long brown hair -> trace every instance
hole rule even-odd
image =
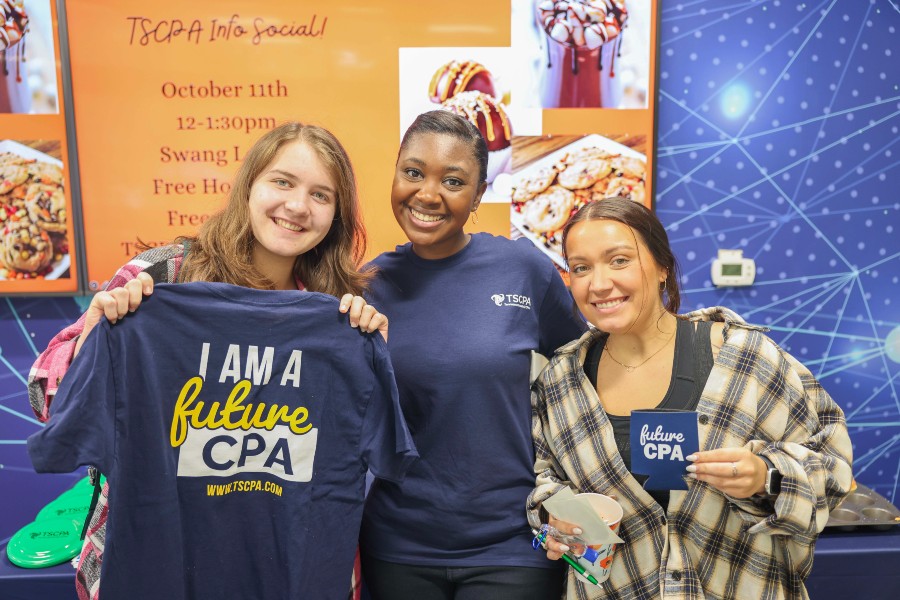
[[[293,272],[309,290],[339,296],[345,293],[362,294],[371,275],[357,271],[365,256],[366,234],[361,218],[355,175],[348,155],[336,137],[324,128],[288,121],[262,136],[247,153],[235,176],[225,208],[204,223],[195,238],[183,237],[177,240],[190,243],[190,249],[179,279],[186,281],[204,281],[221,282],[259,289],[274,289],[276,284],[260,274],[252,262],[252,250],[255,239],[251,227],[249,200],[251,187],[285,144],[298,140],[312,148],[329,170],[336,187],[336,206],[335,217],[329,232],[318,245],[296,258]]]
[[[569,220],[564,229],[562,245],[564,258],[568,264],[566,241],[569,233],[576,223],[597,220],[610,220],[619,222],[636,232],[647,247],[656,263],[666,271],[667,276],[663,287],[659,288],[660,300],[667,311],[676,315],[680,307],[679,272],[678,265],[670,246],[666,231],[656,215],[642,204],[626,198],[612,197],[586,204]]]

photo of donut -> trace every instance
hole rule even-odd
[[[478,128],[487,143],[489,153],[487,179],[488,187],[481,202],[509,202],[509,197],[495,193],[493,186],[494,181],[511,173],[511,140],[514,135],[539,135],[541,126],[540,110],[520,109],[511,103],[510,48],[401,48],[399,53],[400,63],[400,136],[418,115],[434,109],[451,111],[466,118]]]
[[[435,71],[429,86],[429,97],[432,102],[440,104],[461,93],[474,91],[483,93],[493,98],[497,97],[492,74],[480,63],[470,60],[459,61],[454,59],[444,64]]]
[[[57,279],[69,277],[70,257],[66,235],[69,224],[66,201],[62,162],[42,149],[58,155],[61,144],[57,141],[24,141],[0,140],[0,281],[19,279]]]
[[[565,268],[561,246],[563,229],[571,216],[586,204],[615,196],[625,197],[646,205],[646,157],[637,149],[644,149],[645,136],[620,136],[627,145],[596,134],[581,136],[566,136],[514,137],[513,142],[513,171],[506,194],[511,203],[511,237],[527,237],[561,268]]]

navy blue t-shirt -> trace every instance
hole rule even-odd
[[[374,260],[379,270],[370,292],[370,302],[390,318],[389,347],[403,410],[421,457],[401,484],[376,480],[367,500],[361,543],[366,552],[378,559],[406,564],[472,566],[510,565],[552,568],[557,564],[532,549],[524,505],[535,484],[529,377],[532,349],[546,355],[583,333],[586,324],[574,314],[572,298],[552,263],[527,240],[514,241],[486,234],[474,234],[461,252],[441,260],[425,260],[414,254],[409,243]]]
[[[112,326],[105,320],[91,333],[63,381],[55,400],[56,410],[45,429],[28,438],[28,450],[38,472],[66,472],[92,464],[108,475],[110,512],[101,578],[103,598],[139,598],[345,599],[348,592],[364,498],[365,472],[399,482],[416,454],[399,406],[390,360],[381,337],[350,328],[334,297],[313,293],[262,291],[215,283],[158,285],[137,311]]]

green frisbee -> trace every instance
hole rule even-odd
[[[7,546],[7,555],[12,564],[25,568],[40,568],[54,566],[68,561],[78,555],[83,544],[80,538],[81,524],[69,517],[45,519],[28,524],[13,535]]]
[[[92,494],[90,488],[85,487],[73,488],[64,491],[50,503],[78,501],[85,500],[89,504],[92,498]]]
[[[83,523],[87,516],[90,505],[92,499],[90,495],[79,495],[72,494],[68,495],[64,495],[49,503],[39,512],[35,519],[37,521],[54,518],[67,517]]]

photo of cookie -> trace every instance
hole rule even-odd
[[[63,180],[62,167],[53,163],[36,161],[28,165],[28,170],[34,182],[62,186]]]
[[[0,168],[0,194],[8,194],[14,189],[27,181],[29,177],[29,169],[24,165],[10,164]]]
[[[511,237],[525,236],[552,258],[561,269],[565,267],[561,246],[563,229],[573,214],[585,205],[611,197],[623,197],[647,205],[646,158],[631,147],[596,134],[581,136],[564,136],[516,137],[513,141],[513,167],[515,171],[510,193],[511,211]],[[645,141],[644,136],[618,136],[622,141],[642,148]]]
[[[28,188],[24,199],[30,221],[38,226],[42,230],[55,233],[66,233],[66,200],[61,186],[56,184],[38,183],[32,183]]]
[[[609,162],[614,173],[622,177],[634,179],[643,179],[645,174],[645,166],[643,161],[632,157],[624,156],[616,156]]]
[[[0,263],[5,264],[8,268],[23,272],[34,273],[43,271],[49,266],[53,258],[53,249],[48,233],[25,219],[6,223],[0,231]]]
[[[15,153],[11,152],[0,152],[0,167],[8,165],[15,165],[28,164],[30,161]]]
[[[520,180],[517,186],[513,188],[512,199],[515,202],[524,202],[532,198],[549,187],[556,177],[558,172],[554,165],[538,169],[530,176]]]
[[[540,233],[552,232],[561,229],[568,220],[575,205],[575,194],[570,190],[558,185],[554,185],[527,202],[524,206],[522,213],[530,229],[535,232]]]
[[[587,188],[592,186],[597,182],[608,175],[612,170],[609,161],[601,158],[580,160],[570,165],[559,173],[558,177],[558,181],[560,185],[571,190]]]
[[[56,279],[68,277],[70,262],[67,237],[69,223],[62,162],[45,152],[59,153],[60,145],[58,141],[19,142],[11,140],[0,141],[0,281],[16,279]]]
[[[625,177],[617,177],[610,179],[601,197],[596,194],[592,197],[593,201],[608,197],[620,197],[627,198],[640,203],[644,203],[645,197],[645,193],[643,181],[637,179]]]

